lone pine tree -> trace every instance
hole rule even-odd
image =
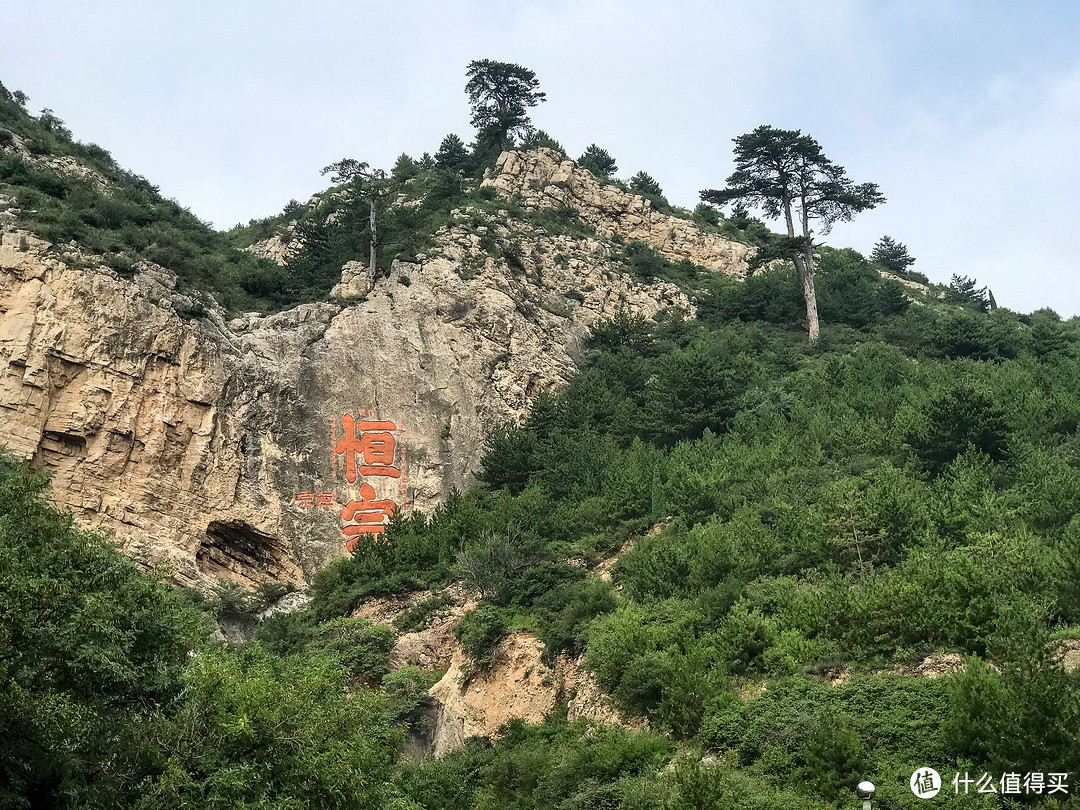
[[[720,205],[739,203],[761,209],[766,217],[773,219],[783,216],[787,231],[786,252],[797,267],[805,301],[810,342],[817,342],[820,330],[814,283],[814,248],[812,223],[817,221],[820,234],[827,234],[835,222],[848,221],[857,213],[886,202],[875,183],[854,184],[847,176],[845,169],[827,158],[816,140],[798,130],[783,130],[762,124],[752,132],[734,138],[736,170],[727,178],[727,188],[703,190],[700,195],[704,201]],[[794,222],[798,219],[798,236]]]

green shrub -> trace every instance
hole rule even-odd
[[[494,606],[482,606],[466,615],[455,629],[455,635],[462,644],[476,666],[482,669],[491,664],[494,651],[498,644],[509,628],[509,623],[505,610]]]
[[[917,432],[913,432],[909,441],[913,450],[932,472],[938,473],[970,447],[997,462],[1004,457],[1008,428],[1003,412],[988,390],[963,382],[954,385],[936,396],[930,403],[926,412],[924,426]]]
[[[314,806],[332,808],[382,805],[389,799],[386,773],[391,761],[390,746],[374,727],[379,700],[372,692],[347,693],[345,675],[337,660],[316,656],[277,658],[256,645],[237,653],[207,650],[192,660],[183,677],[183,703],[172,717],[159,719],[147,730],[161,746],[157,771],[138,786],[137,807]]]
[[[526,150],[541,148],[546,148],[554,150],[564,159],[568,158],[567,154],[562,145],[543,130],[539,129],[534,129],[522,139],[519,148]]]
[[[989,770],[1006,772],[1067,771],[1080,754],[1075,728],[1080,719],[1080,674],[1066,672],[1055,654],[1044,626],[1031,611],[1017,610],[1009,614],[993,644],[995,666],[970,658],[965,671],[949,683],[950,711],[943,730],[950,747],[960,756]]]
[[[433,619],[445,613],[452,603],[451,598],[445,594],[434,594],[408,607],[398,616],[393,621],[394,628],[402,633],[414,632],[425,629]]]
[[[388,671],[388,657],[396,638],[388,627],[374,625],[366,619],[341,617],[318,624],[311,632],[306,648],[307,652],[339,662],[347,671],[352,682],[377,684]]]
[[[131,795],[145,772],[148,744],[144,729],[145,718],[177,698],[181,673],[189,664],[189,653],[205,639],[208,629],[202,615],[185,604],[184,597],[143,572],[100,534],[77,530],[70,514],[57,511],[45,498],[49,479],[4,456],[0,456],[0,730],[0,804],[18,807],[72,801],[90,806],[111,806]]]
[[[255,595],[238,583],[227,581],[221,581],[214,586],[211,604],[214,613],[220,617],[252,616],[259,608]]]
[[[714,206],[703,202],[697,204],[693,211],[693,216],[697,224],[707,226],[718,227],[720,223],[720,213]]]

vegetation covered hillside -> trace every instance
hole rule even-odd
[[[1066,674],[1054,650],[1080,628],[1080,490],[1077,486],[1080,408],[1076,325],[1044,310],[1030,317],[960,305],[913,306],[898,315],[862,311],[877,281],[848,254],[828,254],[821,276],[845,272],[852,303],[838,303],[832,319],[862,324],[826,330],[820,350],[806,351],[798,332],[753,314],[764,283],[774,304],[799,300],[794,273],[717,284],[696,321],[674,317],[654,325],[622,318],[595,331],[590,365],[563,395],[538,401],[526,423],[494,434],[480,476],[485,486],[453,500],[429,518],[402,520],[387,545],[372,544],[320,574],[312,611],[263,628],[264,638],[285,650],[323,620],[349,611],[365,595],[427,585],[460,571],[485,595],[480,609],[465,618],[459,633],[480,667],[499,634],[512,627],[533,627],[551,653],[583,651],[600,681],[628,711],[647,715],[654,731],[718,753],[721,763],[706,778],[717,792],[795,787],[805,803],[842,801],[863,776],[881,784],[886,807],[913,801],[906,779],[923,762],[941,771],[1068,771],[1079,760],[1080,673]],[[590,798],[547,784],[548,760],[513,772],[496,801],[537,807],[560,802],[630,802],[635,765],[590,787]],[[556,741],[573,732],[518,730],[491,752],[463,754],[438,767],[471,769],[484,758],[489,779],[551,733]],[[969,657],[962,674],[930,680],[902,677],[928,655],[947,652]],[[633,538],[637,543],[617,562],[613,586],[567,562],[577,555],[596,561]],[[468,807],[477,795],[446,797],[424,806]]]
[[[198,641],[189,608],[31,497],[43,482],[7,465],[4,474],[2,598],[3,758],[10,799],[93,807],[105,795],[125,806],[292,806],[318,797],[323,806],[502,807],[844,807],[861,777],[878,782],[881,807],[916,806],[906,781],[914,769],[928,764],[943,773],[1069,772],[1079,758],[1080,676],[1062,668],[1057,648],[1080,627],[1079,383],[1075,373],[1080,330],[1045,310],[1030,317],[943,303],[879,315],[842,307],[835,313],[862,327],[828,327],[818,348],[808,349],[800,331],[751,314],[766,278],[777,300],[799,300],[794,274],[777,273],[748,284],[719,282],[698,319],[616,320],[595,330],[589,365],[565,393],[540,399],[526,423],[493,434],[477,487],[430,514],[400,518],[384,541],[364,545],[317,576],[310,610],[269,619],[246,650],[215,650]],[[397,725],[431,682],[423,672],[386,672],[391,637],[349,614],[365,597],[439,584],[461,575],[484,596],[458,630],[478,667],[507,628],[533,628],[549,652],[578,651],[624,708],[648,716],[651,730],[639,734],[551,717],[539,728],[512,723],[494,745],[479,741],[439,762],[397,765]],[[964,671],[933,679],[909,677],[924,656],[945,651],[966,656]],[[633,537],[609,584],[568,560],[606,558]],[[1014,800],[1056,806],[1060,796],[969,796],[971,806],[1009,806]],[[846,269],[872,289],[878,277]]]

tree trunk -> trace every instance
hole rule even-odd
[[[805,215],[805,198],[802,202],[803,209],[800,213],[800,221],[805,242],[805,251],[803,255],[795,257],[794,261],[802,287],[806,309],[810,343],[816,343],[819,336],[819,324],[814,283],[814,273],[812,243],[810,239],[808,221]],[[794,237],[795,233],[790,199],[784,198],[782,202],[789,237]]]
[[[376,195],[374,190],[372,190],[370,205],[370,277],[373,283],[376,276],[377,241],[376,226]]]
[[[806,201],[804,196],[801,200],[801,223],[804,240],[804,252],[799,275],[802,283],[804,299],[806,308],[810,344],[818,342],[820,327],[816,299],[816,292],[814,282],[814,266],[813,245],[809,225],[809,220],[806,210]]]
[[[814,272],[812,248],[808,248],[807,254],[800,257],[797,263],[806,309],[810,343],[816,343],[819,337],[820,328],[816,300],[816,293],[814,283]]]

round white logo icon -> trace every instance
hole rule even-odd
[[[911,790],[917,798],[926,799],[931,798],[937,795],[941,788],[941,779],[937,771],[928,767],[923,767],[916,770],[912,775],[909,782]]]

